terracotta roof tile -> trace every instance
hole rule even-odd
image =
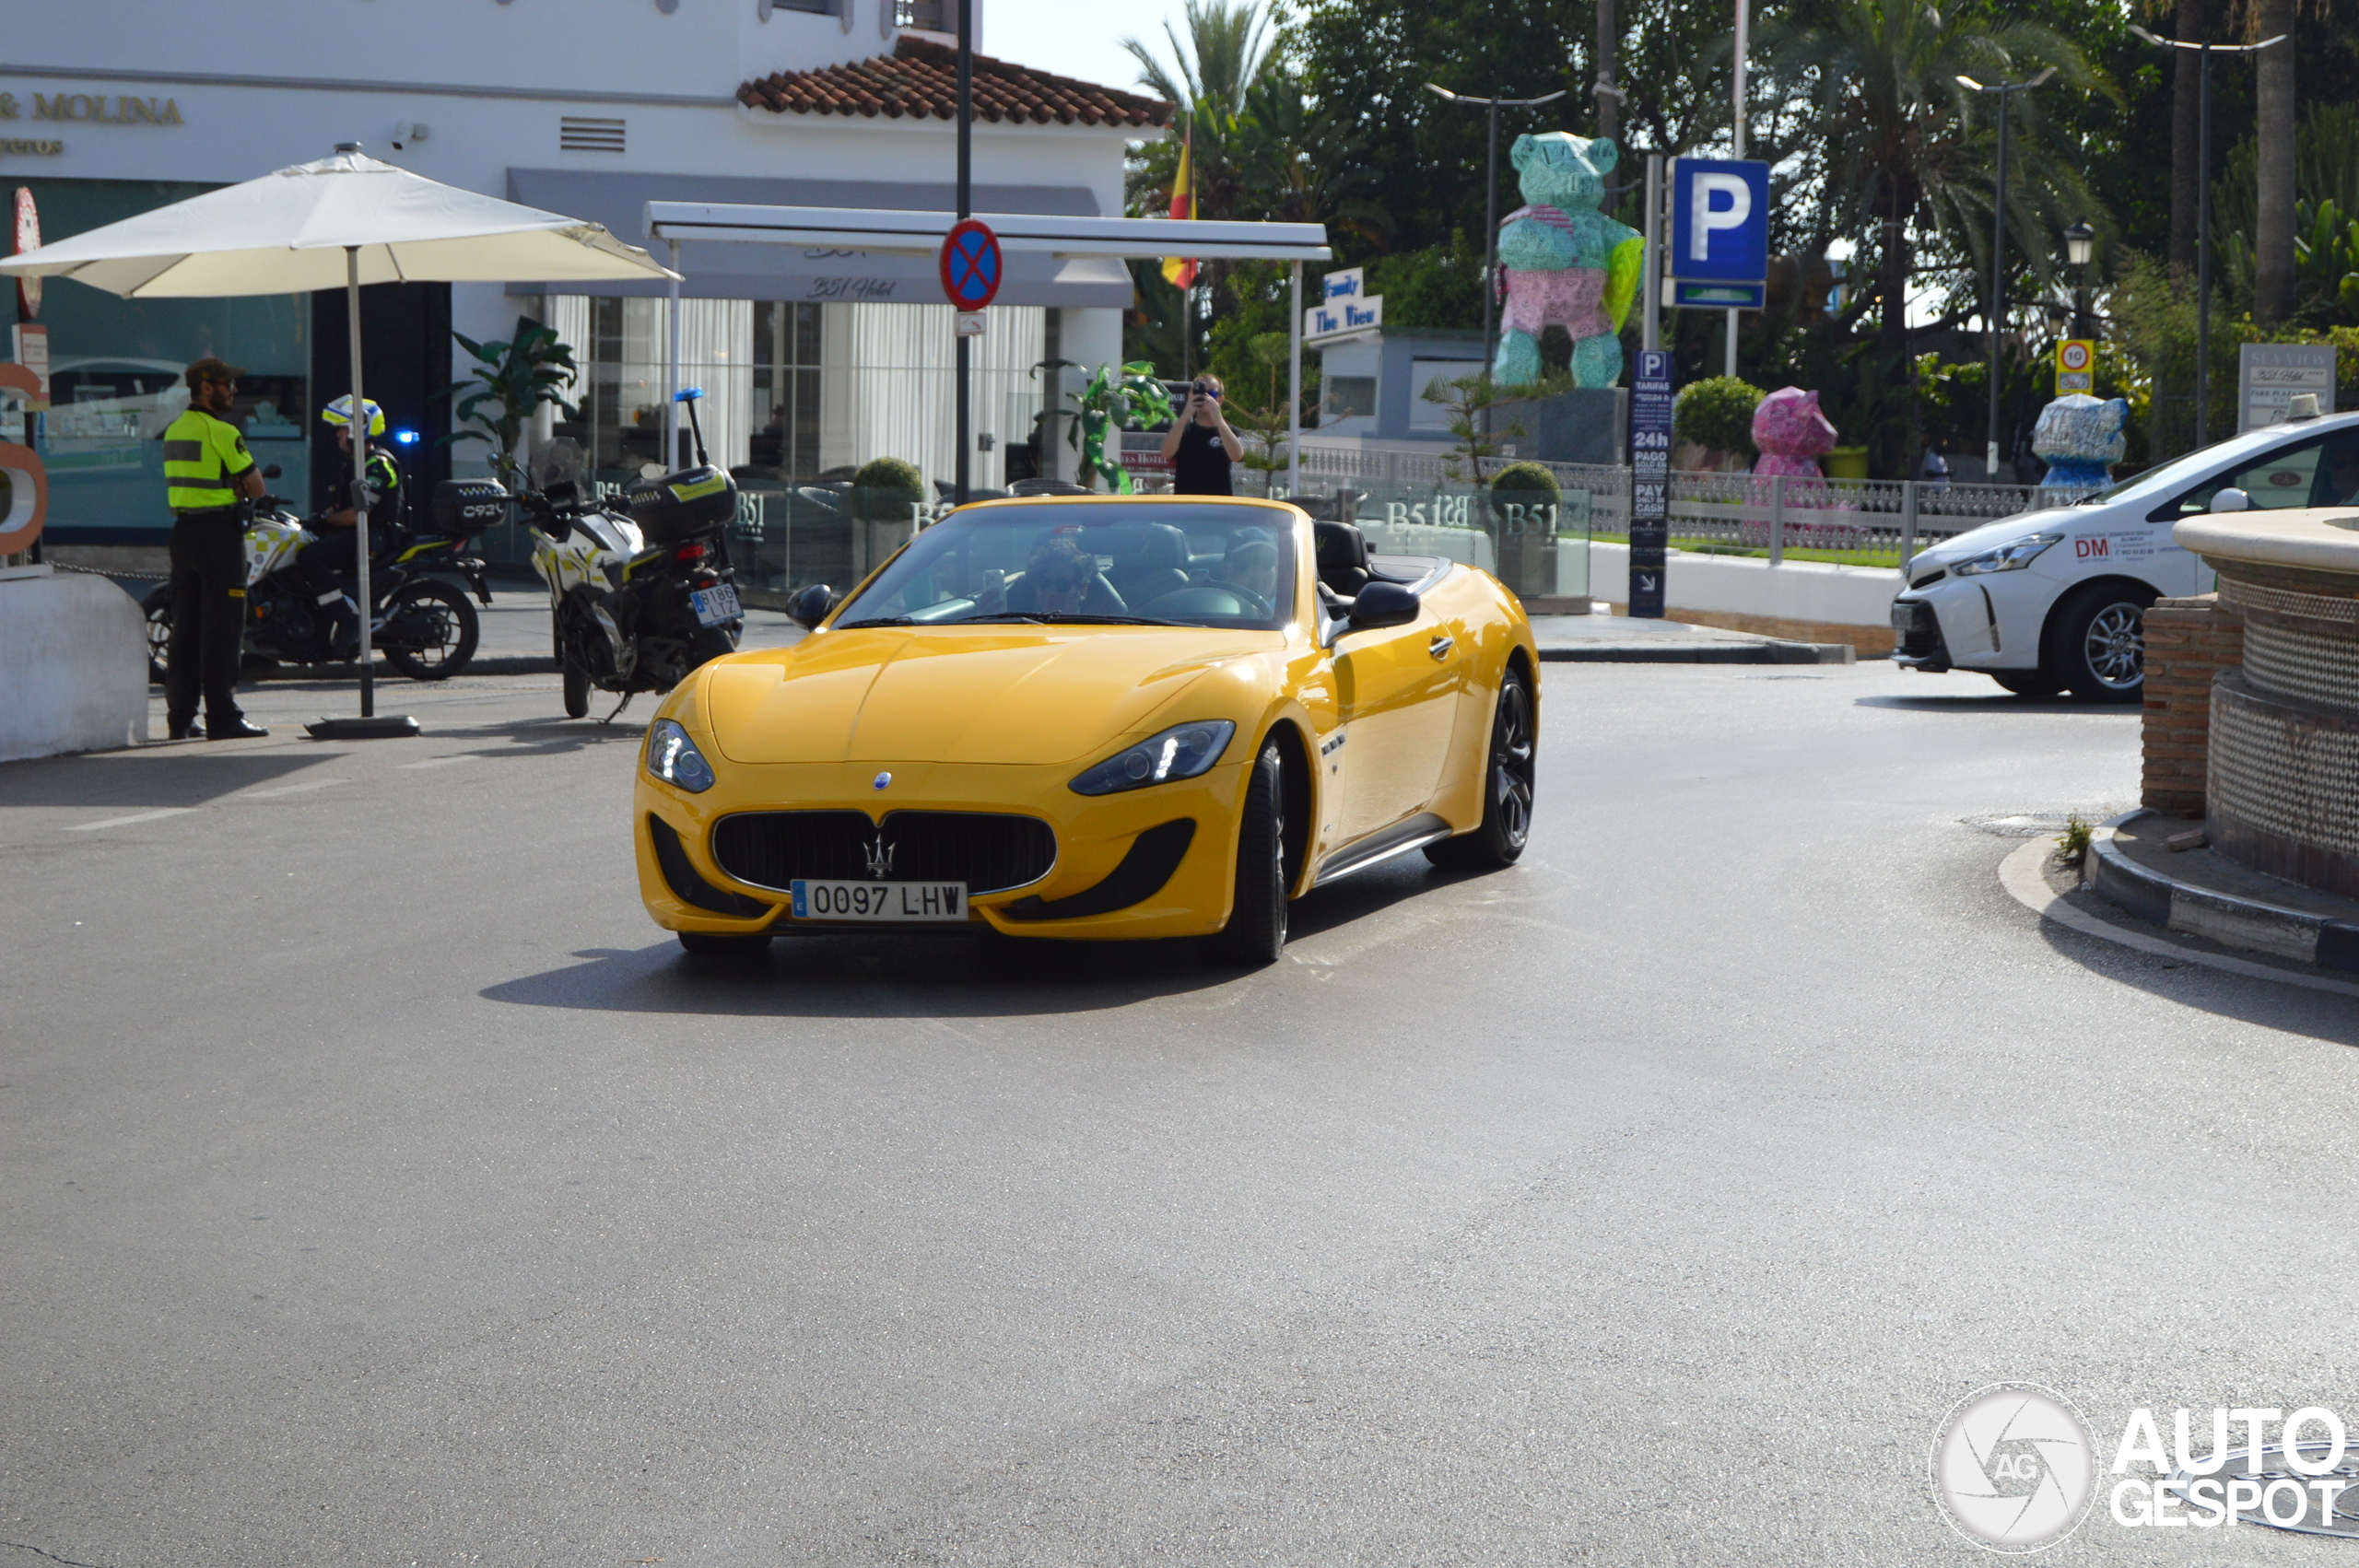
[[[742,85],[737,96],[743,104],[776,112],[827,113],[870,117],[956,119],[957,50],[903,34],[893,53],[812,71],[777,73]],[[976,119],[986,122],[1162,127],[1170,121],[1174,106],[1165,101],[978,55],[974,59],[973,100]]]

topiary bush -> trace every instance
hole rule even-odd
[[[1757,455],[1752,442],[1752,422],[1755,410],[1765,395],[1763,391],[1735,377],[1722,376],[1691,383],[1678,393],[1674,407],[1674,435],[1679,439],[1715,451],[1740,452],[1749,457]]]
[[[1552,472],[1543,464],[1530,462],[1520,462],[1508,465],[1493,477],[1491,487],[1494,492],[1543,492],[1548,499],[1555,499],[1560,491],[1557,482]]]
[[[852,486],[856,510],[869,521],[894,522],[910,521],[914,508],[924,500],[922,475],[914,464],[898,458],[879,457],[863,463],[853,475]]]

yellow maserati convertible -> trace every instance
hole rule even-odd
[[[803,590],[791,613],[813,631],[792,648],[725,656],[698,668],[667,696],[649,728],[633,809],[640,889],[649,912],[694,954],[750,954],[780,933],[992,929],[1012,935],[1088,940],[1212,936],[1238,961],[1273,961],[1285,942],[1290,899],[1411,850],[1451,866],[1503,867],[1520,857],[1532,824],[1538,712],[1536,648],[1517,601],[1488,573],[1436,557],[1370,556],[1360,531],[1274,501],[1197,497],[997,499],[965,507],[917,536],[838,605],[825,587]]]

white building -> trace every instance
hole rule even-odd
[[[323,156],[346,141],[430,178],[604,223],[634,244],[651,198],[947,211],[956,174],[947,0],[238,0],[210,7],[153,0],[37,6],[10,4],[0,63],[0,190],[29,189],[53,240],[192,193]],[[682,253],[686,378],[707,390],[708,439],[751,486],[804,480],[878,456],[904,457],[945,481],[952,474],[951,322],[931,261],[742,245],[690,245]],[[142,302],[53,281],[38,318],[49,329],[54,406],[36,436],[51,482],[50,546],[159,546],[168,523],[154,427],[186,362],[211,352],[249,369],[239,413],[257,454],[287,470],[275,489],[311,497],[329,465],[316,409],[346,388],[343,296]],[[439,447],[450,415],[431,395],[470,367],[449,335],[507,339],[520,312],[557,327],[586,367],[582,419],[564,425],[616,478],[658,455],[663,301],[651,287],[558,296],[526,284],[391,287],[369,291],[366,384],[403,431],[415,479],[469,466],[481,446]],[[1013,255],[977,359],[975,484],[1072,469],[1061,440],[1032,445],[1060,389],[1043,362],[1116,363],[1132,285],[1121,263]],[[1119,215],[1126,143],[1157,134],[1170,109],[1153,99],[983,58],[976,67],[973,202],[977,210]]]

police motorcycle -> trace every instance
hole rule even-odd
[[[694,467],[643,477],[624,494],[625,509],[582,495],[581,448],[568,439],[549,443],[534,465],[534,487],[515,497],[535,537],[532,558],[550,594],[554,644],[562,673],[564,711],[574,719],[588,713],[592,689],[622,695],[610,720],[640,691],[666,692],[695,667],[735,649],[742,629],[742,612],[725,544],[725,531],[736,517],[738,491],[733,477],[710,465],[696,414],[699,388],[676,394],[688,412],[698,462]]]
[[[464,592],[434,573],[460,576],[485,605],[491,603],[483,560],[472,553],[477,536],[505,515],[505,500],[475,496],[469,481],[443,481],[432,500],[431,527],[419,531],[399,524],[371,556],[372,646],[395,669],[416,680],[439,681],[462,673],[475,654],[480,634],[479,616]],[[358,655],[358,616],[333,616],[296,566],[297,556],[319,537],[280,496],[266,494],[245,504],[246,614],[243,655],[250,661],[311,665],[352,661]],[[171,594],[167,581],[142,603],[147,624],[151,680],[161,681],[171,628]],[[277,478],[282,471],[275,463],[259,470],[264,479]]]

